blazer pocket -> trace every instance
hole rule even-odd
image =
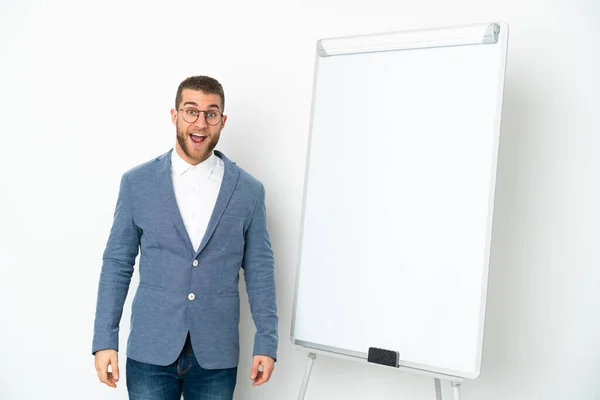
[[[227,218],[232,219],[245,220],[247,217],[248,216],[244,214],[244,215],[237,214],[235,213],[225,212],[222,216],[221,218]]]
[[[217,296],[216,306],[218,309],[225,310],[223,309],[237,311],[235,312],[239,313],[240,302],[239,295],[234,296]],[[225,317],[228,318],[230,317]]]

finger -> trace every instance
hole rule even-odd
[[[267,382],[268,380],[268,378],[265,372],[261,372],[258,378],[253,384],[253,386],[259,386]]]
[[[101,381],[102,378],[101,377],[100,367],[96,361],[95,364],[95,370],[96,370],[99,381]]]
[[[263,371],[263,378],[265,383],[269,381],[273,371],[273,368],[264,368]]]
[[[116,385],[111,381],[112,377],[112,373],[108,372],[108,365],[110,365],[110,360],[107,360],[100,364],[96,363],[96,367],[100,382],[101,382],[111,387],[116,388]]]
[[[256,381],[256,385],[255,386],[261,385],[269,381],[274,369],[274,365],[272,363],[266,362],[262,367],[262,371],[260,375],[260,379]]]
[[[262,381],[263,372],[261,371],[259,371],[256,376],[253,383],[251,384],[254,386],[258,386],[262,384],[261,379]]]
[[[112,376],[112,382],[118,382],[119,380],[119,374],[118,359],[116,356],[113,358],[111,358]]]
[[[115,388],[116,388],[116,384],[113,381],[113,374],[110,372],[108,372],[107,375],[107,379],[104,383],[108,386]]]
[[[250,379],[255,380],[259,372],[260,359],[256,358],[253,360],[253,364],[251,370],[251,375]]]
[[[104,383],[107,381],[108,369],[108,365],[97,365],[97,369],[99,380]]]

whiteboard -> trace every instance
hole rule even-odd
[[[507,24],[492,24],[497,34],[494,43],[461,41],[460,28],[422,31],[427,37],[425,49],[411,36],[407,42],[388,40],[385,35],[370,35],[371,50],[357,37],[353,44],[330,41],[334,54],[320,40],[317,54],[298,262],[291,339],[296,345],[366,359],[369,346],[399,351],[401,366],[466,378],[476,379],[480,372],[493,211],[495,179],[508,32]],[[352,50],[340,51],[341,44]]]

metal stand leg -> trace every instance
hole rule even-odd
[[[308,359],[305,371],[305,373],[299,395],[298,400],[304,400],[305,395],[307,388],[314,361],[316,358],[316,354],[314,353],[309,353],[308,355]]]
[[[442,400],[441,382],[440,379],[434,377],[436,396],[436,400]]]
[[[461,400],[460,389],[460,387],[461,383],[452,381],[451,384],[451,385],[453,389],[453,394],[454,400]]]

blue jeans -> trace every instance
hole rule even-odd
[[[126,365],[126,382],[130,400],[180,400],[182,393],[185,400],[232,400],[237,376],[237,368],[212,370],[202,368],[198,363],[193,352],[190,340],[188,335],[184,348],[178,358],[173,364],[166,366],[160,366],[143,363],[127,358]]]

